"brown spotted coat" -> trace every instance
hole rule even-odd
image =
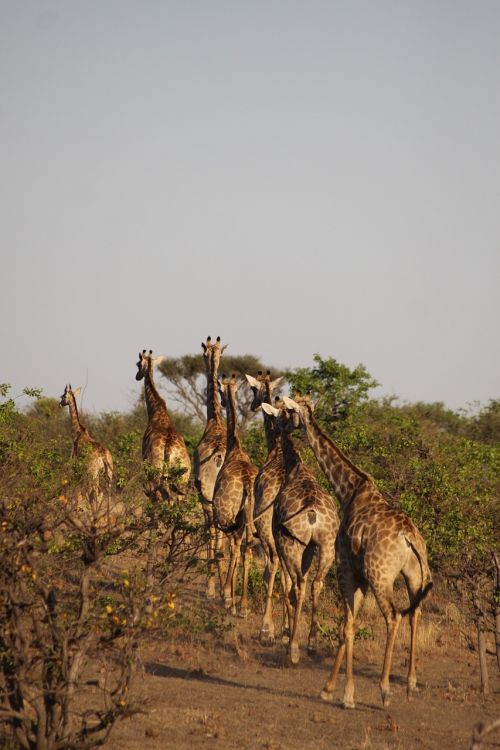
[[[152,474],[147,484],[146,492],[153,499],[171,501],[177,497],[185,495],[191,472],[191,461],[183,438],[177,431],[167,410],[165,401],[159,394],[155,386],[153,376],[154,360],[151,349],[148,355],[144,349],[138,356],[136,380],[144,379],[145,397],[148,420],[142,443],[142,460],[148,464],[147,471]]]
[[[340,644],[330,677],[322,693],[324,700],[331,700],[342,658],[346,652],[346,679],[343,702],[345,707],[354,707],[354,688],[352,663],[356,616],[367,592],[371,588],[386,622],[387,632],[384,662],[380,685],[384,706],[388,705],[390,697],[390,672],[394,642],[402,616],[409,615],[411,636],[407,689],[409,696],[416,687],[416,634],[421,602],[433,585],[427,560],[426,543],[412,520],[401,510],[390,506],[376,486],[372,477],[353,464],[330,438],[322,431],[313,415],[313,405],[307,397],[295,402],[285,398],[285,403],[299,419],[306,432],[309,443],[341,503],[343,515],[336,543],[337,574],[344,601],[345,621]],[[395,607],[393,593],[394,580],[401,573],[405,581],[409,597],[409,607],[401,612]]]
[[[234,375],[230,378],[223,377],[220,387],[221,398],[227,413],[227,442],[225,459],[216,480],[213,498],[214,515],[217,525],[228,537],[231,549],[229,566],[223,588],[225,606],[236,613],[236,601],[235,594],[237,569],[242,543],[244,539],[242,596],[240,603],[241,615],[248,614],[248,578],[251,555],[251,548],[253,529],[254,483],[257,471],[241,445],[237,420],[236,405],[236,393],[239,385]]]

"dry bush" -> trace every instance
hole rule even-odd
[[[142,627],[140,583],[126,574],[118,575],[106,561],[123,528],[94,522],[86,514],[70,510],[72,504],[18,500],[4,500],[1,505],[0,572],[0,737],[28,750],[51,750],[55,748],[88,748],[103,744],[117,720],[130,714],[135,710],[128,700],[128,692],[134,671],[139,637]],[[64,543],[60,545],[55,541],[63,529]],[[84,706],[80,700],[80,693],[85,694]],[[93,665],[99,665],[94,674]]]

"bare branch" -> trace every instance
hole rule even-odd
[[[499,718],[487,724],[481,722],[475,725],[473,729],[471,747],[470,745],[470,750],[481,750],[486,736],[500,727],[500,718]]]

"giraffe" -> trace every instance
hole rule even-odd
[[[260,641],[270,643],[274,641],[275,632],[272,607],[274,582],[279,566],[279,560],[272,530],[273,505],[285,475],[281,442],[275,421],[271,416],[262,411],[268,454],[267,458],[257,475],[254,486],[255,503],[254,510],[254,521],[259,539],[265,555],[265,562],[264,581],[266,586],[266,602],[260,632]],[[246,378],[253,391],[254,396],[251,406],[252,411],[258,411],[263,403],[272,404],[272,396],[282,381],[282,376],[272,381],[270,370],[264,376],[260,370],[256,379],[247,373]]]
[[[227,412],[227,438],[225,459],[217,477],[213,497],[213,508],[215,520],[218,526],[228,537],[230,544],[230,560],[223,588],[224,606],[236,614],[235,588],[238,562],[244,537],[242,596],[240,602],[240,612],[242,616],[248,616],[248,581],[253,530],[254,482],[257,470],[241,446],[236,409],[236,395],[239,385],[234,374],[229,379],[223,375],[220,385],[221,401]]]
[[[90,506],[92,510],[92,516],[99,526],[109,521],[109,502],[104,510],[102,503],[105,495],[109,501],[109,494],[111,490],[113,474],[113,460],[110,451],[95,440],[90,434],[87,428],[81,422],[77,406],[76,399],[82,388],[73,389],[70,385],[66,385],[60,400],[60,407],[68,406],[70,417],[71,431],[73,443],[72,456],[76,458],[85,458],[85,472],[84,483],[89,494]],[[81,509],[83,499],[82,492],[78,492],[78,505]]]
[[[213,561],[217,559],[221,589],[223,574],[222,565],[221,532],[214,523],[213,502],[213,496],[216,479],[224,460],[226,452],[226,425],[222,416],[220,400],[218,392],[218,371],[220,358],[227,345],[221,347],[220,336],[212,343],[210,335],[202,346],[207,378],[207,422],[203,435],[194,452],[194,467],[195,483],[204,514],[206,527],[209,535],[208,548],[208,572],[207,595],[210,599],[215,597],[215,576],[213,570]]]
[[[287,584],[286,588],[287,606],[290,618],[289,627],[290,632],[289,653],[292,664],[299,663],[299,629],[309,570],[316,550],[319,558],[317,571],[312,584],[312,608],[308,647],[309,651],[315,651],[317,646],[318,620],[317,612],[319,599],[326,575],[334,561],[335,540],[339,526],[339,517],[333,499],[320,485],[305,465],[289,434],[295,426],[286,409],[278,409],[264,402],[261,409],[276,419],[282,446],[285,478],[274,502],[273,523],[273,532],[282,568],[286,572]]]
[[[339,668],[345,652],[346,658],[346,675],[343,702],[345,708],[354,708],[353,653],[355,619],[369,587],[372,590],[386,623],[387,633],[384,659],[380,685],[383,706],[388,706],[390,699],[390,674],[394,642],[402,617],[409,616],[410,626],[410,653],[407,682],[408,699],[416,688],[416,637],[421,603],[432,587],[431,575],[428,565],[425,541],[412,521],[403,511],[390,506],[375,485],[373,478],[355,465],[321,429],[313,415],[314,406],[308,397],[299,397],[297,401],[284,397],[285,404],[306,432],[309,443],[341,504],[343,515],[336,543],[337,574],[344,604],[345,616],[343,630],[331,673],[321,694],[324,700],[332,700]],[[400,572],[405,581],[409,597],[409,607],[399,612],[393,601],[393,584]]]
[[[168,413],[165,401],[159,394],[155,386],[153,376],[153,368],[162,358],[153,358],[151,349],[148,355],[144,349],[138,356],[136,381],[145,380],[145,398],[147,410],[148,420],[142,443],[142,460],[148,463],[153,475],[147,486],[146,494],[156,501],[165,500],[170,502],[175,499],[185,495],[191,471],[191,461],[183,438],[177,431]]]

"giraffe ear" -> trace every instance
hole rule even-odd
[[[153,362],[154,366],[158,366],[166,359],[164,355],[160,355],[156,357],[155,357]]]
[[[227,344],[226,344],[221,347],[220,354],[222,355],[225,350],[228,346]]]
[[[79,395],[81,391],[81,387],[79,387],[74,390],[73,389],[73,394],[75,397]]]
[[[248,374],[245,374],[246,379],[249,385],[253,388],[259,389],[260,388],[260,384],[258,380],[252,376]]]
[[[279,377],[270,383],[271,391],[272,391],[276,390],[280,385],[283,380],[284,380],[284,376],[281,376]]]
[[[300,412],[300,408],[298,404],[292,399],[290,397],[284,396],[283,397],[283,402],[285,406],[288,410],[292,410],[298,413]]]
[[[261,406],[262,406],[263,411],[267,414],[271,416],[278,417],[280,412],[279,409],[277,409],[270,404],[263,402]]]

